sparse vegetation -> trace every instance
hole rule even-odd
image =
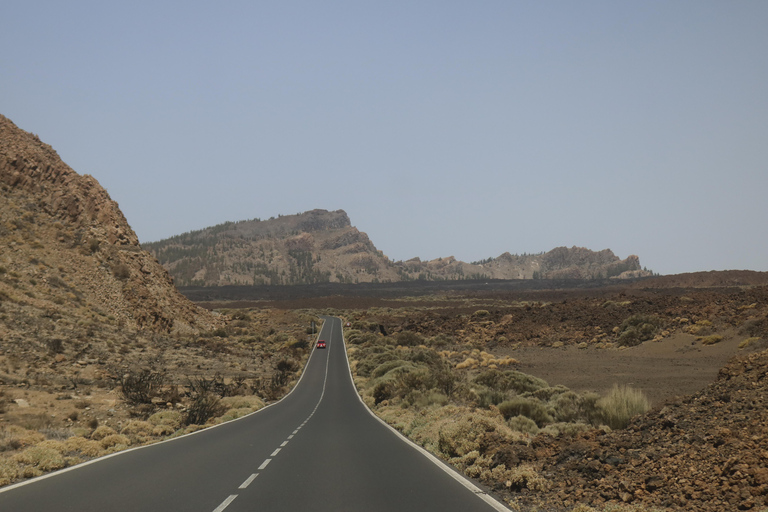
[[[635,346],[645,341],[653,339],[659,328],[661,323],[659,318],[653,315],[633,315],[625,320],[619,328],[619,333],[618,344],[621,346]]]

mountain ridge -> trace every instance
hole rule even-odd
[[[353,226],[345,210],[331,211],[316,209],[293,215],[282,215],[265,220],[255,219],[226,223],[189,232],[162,240],[143,244],[172,275],[176,286],[280,285],[324,283],[349,283],[483,279],[559,279],[634,278],[651,276],[652,272],[642,269],[637,255],[621,259],[609,249],[594,251],[581,247],[558,247],[546,253],[516,255],[506,252],[497,257],[471,263],[461,261],[452,256],[423,261],[418,257],[403,261],[393,261],[375,246],[366,233]]]

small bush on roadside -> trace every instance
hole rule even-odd
[[[103,448],[113,451],[118,451],[127,448],[131,443],[130,439],[126,435],[118,434],[114,434],[105,437],[99,441]]]
[[[14,460],[18,463],[33,467],[43,472],[52,471],[66,467],[65,459],[59,451],[50,446],[37,445],[27,448],[22,452],[14,456]]]
[[[457,420],[444,426],[439,435],[437,448],[447,457],[461,457],[473,451],[479,450],[483,436],[492,432],[496,432],[503,438],[513,438],[512,431],[507,425],[499,414],[486,411],[476,411],[469,414],[460,416]]]
[[[511,470],[507,476],[508,487],[516,490],[520,490],[526,488],[531,491],[542,491],[547,489],[547,480],[543,477],[530,465],[523,464]]]
[[[130,371],[126,373],[119,378],[119,383],[121,394],[127,402],[134,405],[151,403],[152,398],[157,397],[160,393],[166,381],[166,374],[147,369],[143,369],[136,371]]]
[[[718,343],[722,341],[723,340],[723,336],[719,335],[711,335],[702,339],[702,344],[705,345],[713,345]]]
[[[202,393],[194,396],[184,416],[184,425],[190,425],[194,424],[199,425],[203,425],[211,418],[222,415],[225,411],[224,407],[220,403],[220,398],[212,393]]]
[[[99,441],[109,436],[118,433],[114,429],[105,425],[103,425],[96,428],[91,434],[91,439],[94,440]]]

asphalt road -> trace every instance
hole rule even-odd
[[[206,512],[301,511],[334,512],[351,511],[455,511],[460,512],[507,510],[451,470],[434,462],[371,415],[359,399],[351,381],[339,319],[328,318],[319,336],[327,341],[328,349],[314,350],[303,375],[293,392],[281,401],[247,417],[177,439],[107,457],[0,491],[0,512],[71,511],[145,512],[194,511]]]

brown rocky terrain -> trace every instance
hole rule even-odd
[[[621,260],[608,249],[597,252],[577,247],[559,247],[546,253],[518,255],[507,253],[480,262],[466,263],[450,257],[426,261],[415,258],[405,261],[392,261],[376,248],[367,235],[351,225],[350,219],[344,211],[313,210],[305,213],[269,219],[232,222],[184,234],[165,240],[144,244],[171,274],[177,286],[272,285],[326,283],[354,283],[482,279],[577,279],[632,278],[651,276],[651,272],[642,269],[638,257],[633,255]]]

